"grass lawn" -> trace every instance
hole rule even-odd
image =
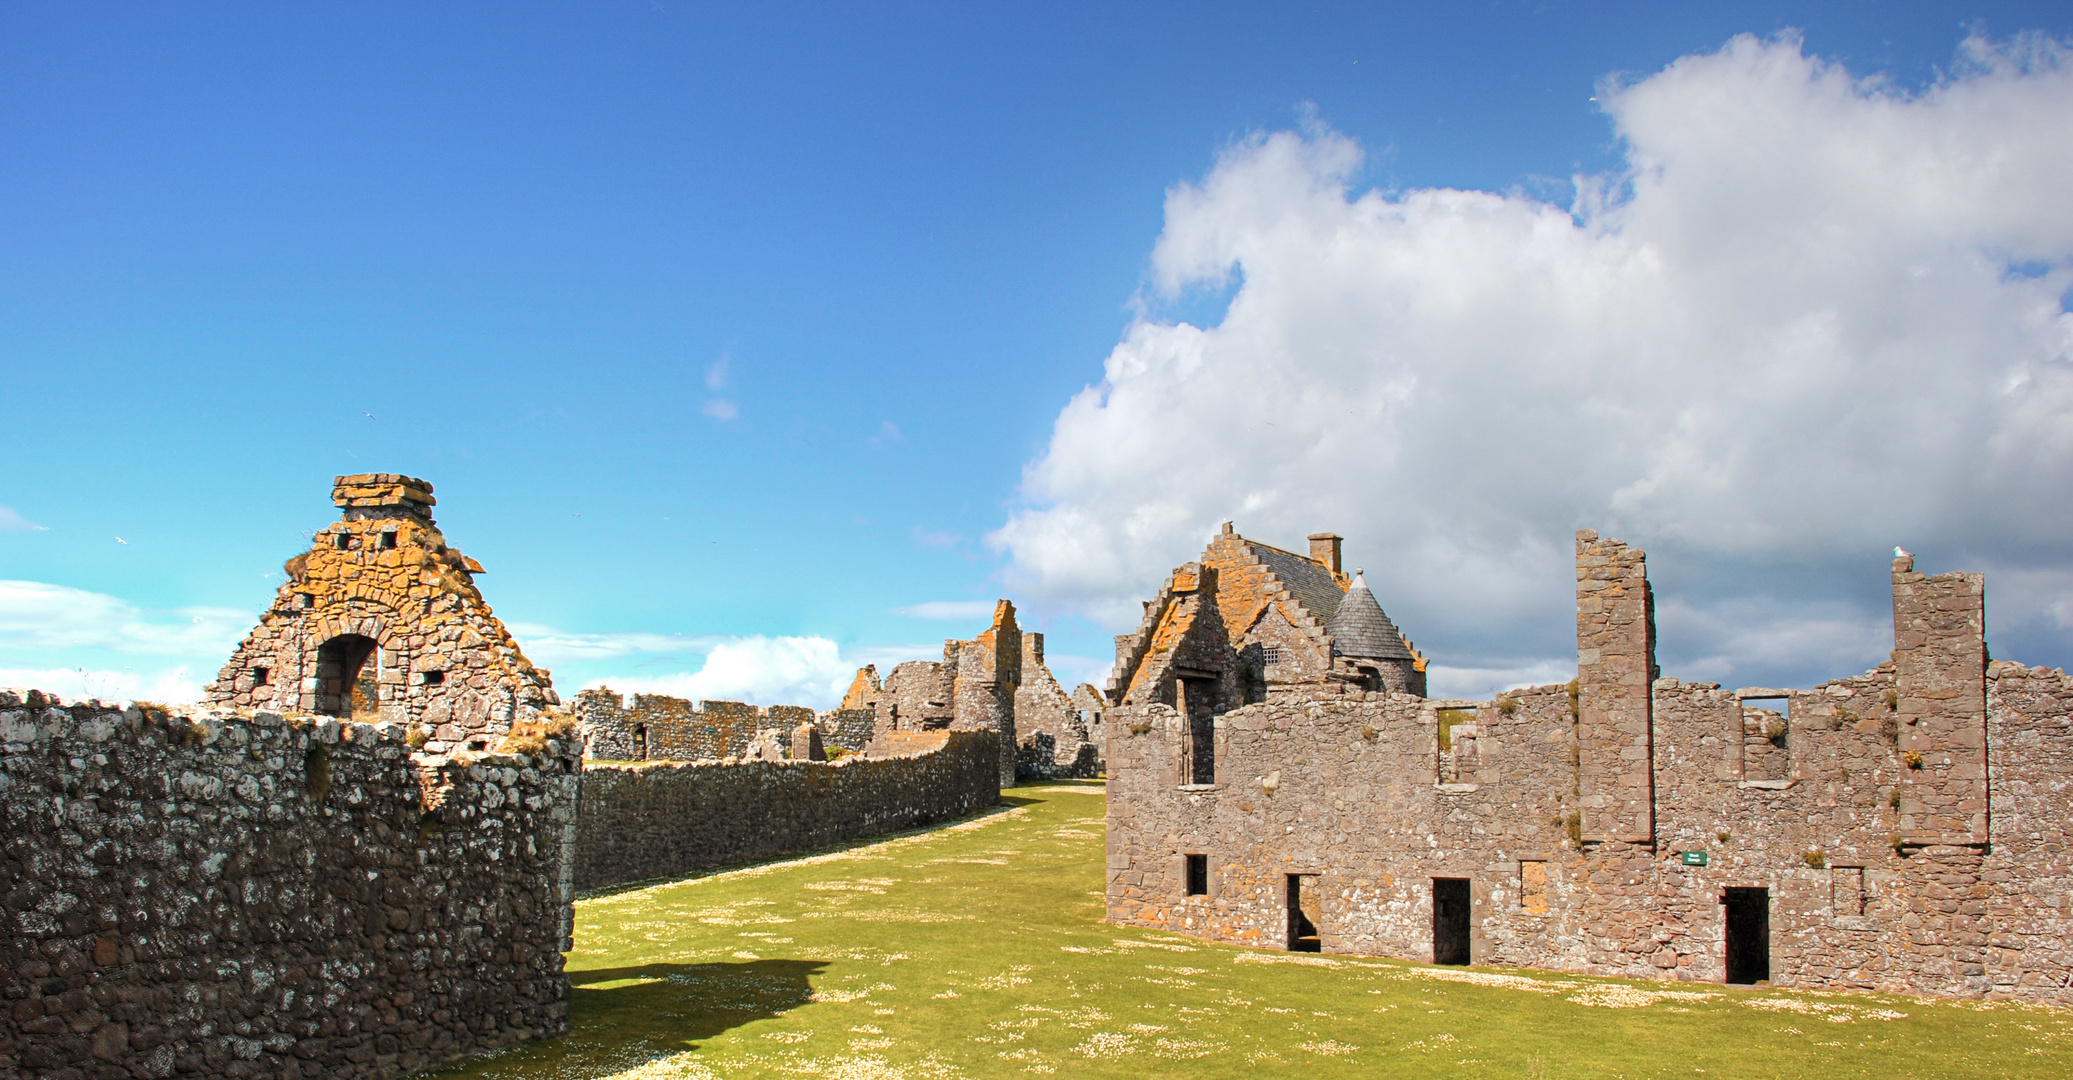
[[[599,897],[577,905],[571,1035],[438,1071],[440,1077],[675,1078],[823,1076],[845,1078],[1015,1077],[1029,1073],[1095,1077],[1338,1077],[1433,1074],[1494,1077],[2073,1077],[2073,1012],[2031,1006],[1596,979],[1516,969],[1439,969],[1393,961],[1248,950],[1103,923],[1103,803],[1099,784],[1016,788],[1011,808],[945,828],[823,855]]]

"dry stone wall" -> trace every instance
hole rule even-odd
[[[982,730],[909,735],[910,753],[829,761],[660,762],[646,765],[594,765],[585,772],[576,846],[575,881],[581,891],[671,876],[716,866],[774,858],[889,832],[955,819],[999,802],[998,737]]]
[[[1922,576],[1897,563],[1895,661],[1812,689],[1741,688],[1655,677],[1635,694],[1635,676],[1654,673],[1642,553],[1588,534],[1579,538],[1580,652],[1598,680],[1515,690],[1493,701],[1440,701],[1319,686],[1214,717],[1214,783],[1186,783],[1187,727],[1169,704],[1126,704],[1109,710],[1109,916],[1116,921],[1266,947],[1297,945],[1302,913],[1324,951],[1448,961],[1451,925],[1438,897],[1458,887],[1466,899],[1458,960],[1687,981],[1766,977],[1775,984],[2073,1002],[2073,682],[2061,671],[1986,660],[1978,641],[1981,588],[1975,575]],[[1730,901],[1760,903],[1767,927],[1737,929]],[[1190,895],[1188,856],[1207,861],[1208,890]]]
[[[0,794],[4,794],[7,933],[0,937],[0,989],[10,1005],[0,1023],[0,1077],[48,1080],[125,1077],[384,1077],[565,1030],[568,986],[561,957],[570,933],[577,764],[574,748],[550,740],[540,756],[468,754],[413,760],[403,727],[211,709],[182,712],[62,704],[35,692],[0,691]]]
[[[623,701],[618,693],[606,687],[578,692],[571,708],[582,726],[586,757],[611,761],[676,760],[689,761],[744,757],[755,742],[788,739],[800,723],[818,724],[820,718],[810,707],[781,705],[762,707],[731,701],[691,701],[666,695],[636,694]]]

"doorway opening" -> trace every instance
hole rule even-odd
[[[1321,935],[1319,929],[1322,920],[1321,901],[1318,874],[1289,874],[1287,879],[1288,949],[1293,952],[1321,952]]]
[[[1186,733],[1182,774],[1184,783],[1206,785],[1215,783],[1214,735],[1214,710],[1216,681],[1208,678],[1184,677],[1177,679],[1179,711],[1185,719]]]
[[[1186,854],[1184,858],[1185,864],[1185,896],[1205,896],[1209,893],[1208,882],[1208,866],[1206,854]]]
[[[374,639],[355,634],[336,636],[319,646],[316,669],[318,684],[314,711],[320,715],[371,721],[379,715],[378,646]]]
[[[1726,982],[1732,984],[1752,984],[1769,980],[1769,963],[1768,888],[1727,888],[1723,895],[1726,930]]]
[[[1466,965],[1471,963],[1471,935],[1470,880],[1457,878],[1433,878],[1433,963],[1444,965]]]
[[[648,759],[648,736],[646,724],[636,724],[633,728],[633,760],[643,761]]]

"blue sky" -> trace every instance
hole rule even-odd
[[[13,433],[0,451],[0,668],[62,691],[169,696],[211,673],[278,584],[279,564],[333,516],[327,488],[334,473],[397,471],[435,484],[451,540],[489,567],[482,584],[498,612],[565,688],[607,679],[764,700],[825,699],[834,674],[971,635],[994,595],[1011,595],[1049,642],[1066,678],[1093,677],[1129,612],[1220,518],[1288,547],[1319,527],[1347,533],[1383,601],[1463,691],[1553,674],[1566,649],[1566,532],[1582,523],[1621,531],[1656,554],[1658,590],[1688,605],[1666,613],[1664,658],[1741,685],[1845,675],[1877,660],[1886,543],[1909,541],[1930,569],[1988,569],[2024,601],[1996,611],[1996,653],[2061,665],[2073,657],[2073,567],[2062,512],[1995,517],[2025,500],[2066,503],[2064,447],[2019,444],[1980,467],[1993,480],[1891,494],[1849,527],[1800,532],[1809,505],[1908,480],[1754,473],[1722,484],[1730,528],[1649,503],[1667,466],[1549,496],[1550,508],[1492,522],[1489,510],[1363,470],[1394,446],[1346,435],[1330,414],[1292,403],[1284,432],[1233,461],[1131,454],[1101,424],[1214,429],[1223,411],[1123,412],[1130,345],[1163,326],[1225,330],[1211,378],[1348,379],[1388,366],[1354,355],[1346,368],[1302,367],[1345,343],[1319,338],[1293,367],[1232,345],[1243,325],[1277,326],[1271,266],[1299,266],[1241,243],[1205,254],[1219,229],[1248,219],[1230,191],[1323,181],[1355,205],[1435,189],[1486,193],[1674,250],[1668,233],[1616,217],[1678,119],[1792,54],[1838,67],[1872,100],[1944,109],[1936,87],[1977,88],[1985,114],[2068,139],[2046,111],[2072,14],[2061,4],[873,5],[866,8],[640,2],[585,5],[9,5],[0,9],[0,374]],[[1988,298],[1929,327],[1856,307],[1871,279],[1846,267],[1833,276],[1841,368],[1911,372],[1877,338],[1944,341],[1987,357],[2039,349],[2039,381],[2063,377],[2049,324],[2028,338],[2000,340],[2025,295]],[[1923,265],[1995,259],[2010,288],[2064,294],[2064,210],[1964,227]],[[1522,474],[1458,421],[1442,433],[1371,412],[1344,428],[1450,444],[1448,492]],[[1494,345],[1404,345],[1420,392],[1475,398],[1491,383],[1442,379]],[[1796,431],[1825,423],[1822,385],[1780,384],[1758,401]],[[1721,57],[1738,33],[1799,42],[1649,81],[1681,58]],[[2065,399],[2042,393],[2012,415],[2049,441]],[[1928,385],[1875,407],[1876,431],[1934,405]],[[1302,326],[1331,325],[1398,286],[1350,290]],[[1766,132],[1825,107],[1814,92],[1778,99]],[[1950,435],[1951,446],[1989,451],[1994,407]],[[1352,473],[1294,467],[1305,452],[1336,445]],[[1602,178],[1614,209],[1594,218],[1573,178]],[[1076,429],[1070,403],[1091,386],[1102,417]],[[1666,366],[1652,378],[1703,390],[1705,374]],[[1725,140],[1684,160],[1740,160]],[[1894,210],[1908,222],[1950,217],[1949,208]],[[1860,222],[1863,236],[1904,235],[1892,221]],[[1984,358],[1969,386],[2010,377]]]

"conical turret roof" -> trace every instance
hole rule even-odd
[[[1401,634],[1389,619],[1366,585],[1363,572],[1357,570],[1354,581],[1332,614],[1326,628],[1332,640],[1334,655],[1366,659],[1414,660]]]

